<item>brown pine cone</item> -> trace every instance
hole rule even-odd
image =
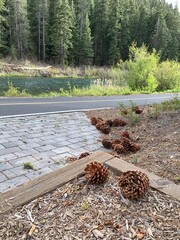
[[[114,150],[119,154],[121,154],[125,153],[125,150],[122,144],[117,144],[114,146]]]
[[[121,126],[122,127],[126,125],[128,123],[123,120],[119,118],[115,118],[113,121],[112,127],[113,126],[114,127]]]
[[[130,139],[130,136],[128,131],[123,131],[121,134],[121,136],[126,138]]]
[[[113,121],[111,120],[107,120],[106,122],[108,123],[110,127],[113,125]]]
[[[141,114],[143,110],[138,106],[135,106],[133,109],[133,111],[137,114]]]
[[[108,124],[104,123],[100,126],[100,129],[99,129],[102,133],[107,134],[109,134],[111,130],[110,126]]]
[[[100,127],[105,123],[103,121],[99,120],[98,121],[96,125],[96,127],[99,131],[100,129]]]
[[[138,198],[144,195],[144,194],[147,190],[149,186],[149,180],[146,174],[140,171],[136,171],[138,170],[134,171],[128,171],[123,173],[119,178],[119,184],[122,194],[127,198],[137,199]]]
[[[130,147],[131,152],[135,152],[134,153],[140,150],[140,145],[135,143],[131,144],[131,149]]]
[[[95,117],[91,117],[90,121],[91,119],[91,124],[94,125],[96,125],[98,121],[99,120]]]
[[[85,170],[84,169],[86,179],[90,182],[88,183],[95,184],[99,184],[105,182],[108,176],[108,169],[104,167],[101,163],[97,162],[92,162],[86,165]]]
[[[120,144],[122,144],[122,140],[120,139],[115,139],[113,140],[112,141],[112,147],[114,150],[115,145]]]
[[[102,144],[105,148],[110,149],[112,148],[112,145],[111,140],[107,139],[103,139],[102,142]]]
[[[129,139],[127,138],[122,138],[122,144],[125,150],[126,151],[130,151],[131,149],[131,143]]]
[[[85,153],[81,153],[79,157],[79,159],[83,158],[91,154],[87,152],[83,152]]]

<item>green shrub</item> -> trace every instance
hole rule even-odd
[[[18,87],[14,87],[12,83],[13,82],[8,82],[8,90],[4,92],[4,96],[7,97],[23,97],[32,96],[26,92],[26,89],[24,89],[21,91],[19,91]]]
[[[19,92],[18,88],[13,86],[12,82],[8,82],[8,89],[5,93],[4,91],[4,96],[9,97],[18,97],[19,96]]]
[[[130,48],[130,59],[127,63],[129,73],[127,77],[127,81],[129,86],[132,90],[145,90],[149,92],[151,92],[155,91],[158,85],[158,84],[155,77],[155,71],[157,68],[159,57],[156,53],[155,50],[151,53],[149,53],[146,46],[144,45],[138,49],[134,43]]]
[[[162,91],[170,89],[180,88],[180,63],[174,61],[170,61],[168,60],[159,64],[158,67],[155,72],[155,76],[157,80],[158,84],[157,90],[160,91]]]

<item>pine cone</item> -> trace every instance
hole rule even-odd
[[[138,144],[133,143],[132,145],[131,143],[131,149],[130,147],[131,152],[135,152],[134,153],[140,150],[140,145]]]
[[[87,152],[83,152],[85,153],[81,153],[79,157],[79,159],[83,158],[91,154]]]
[[[110,149],[112,148],[112,144],[110,140],[108,139],[103,139],[102,142],[102,144],[105,148]]]
[[[134,171],[128,171],[123,173],[119,178],[119,185],[123,195],[127,198],[131,198],[136,199],[144,195],[144,194],[147,190],[149,186],[149,180],[146,174],[140,171],[136,171],[138,170]]]
[[[100,129],[99,129],[102,133],[107,134],[109,134],[111,130],[110,126],[108,124],[104,123],[100,126]]]
[[[92,125],[96,125],[98,121],[99,120],[95,117],[91,117],[91,123]]]
[[[125,150],[126,151],[130,151],[131,149],[131,145],[132,145],[129,139],[125,138],[122,138],[122,144]]]
[[[128,131],[125,131],[121,133],[121,136],[126,138],[130,139],[130,136]]]
[[[99,184],[105,182],[105,180],[106,180],[108,176],[108,172],[107,168],[104,167],[101,163],[97,162],[92,162],[88,164],[85,168],[85,171],[84,169],[86,179],[90,182],[88,183],[95,184]]]
[[[113,140],[112,141],[112,147],[114,150],[115,145],[119,144],[123,144],[122,143],[121,139],[115,139]]]
[[[122,127],[126,125],[128,123],[123,120],[119,118],[115,118],[113,121],[113,126],[112,124],[113,127],[122,126]]]
[[[105,123],[103,121],[99,120],[98,121],[96,125],[96,127],[99,131],[100,129],[100,127]]]
[[[113,121],[111,120],[107,120],[106,122],[108,123],[110,127],[113,125]]]
[[[122,144],[117,144],[114,146],[114,150],[119,154],[121,154],[125,153],[125,150]]]
[[[143,110],[138,106],[135,106],[133,109],[133,111],[137,114],[141,114]]]

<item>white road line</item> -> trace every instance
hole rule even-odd
[[[134,98],[118,99],[102,100],[90,100],[74,101],[69,101],[53,102],[27,102],[21,103],[17,102],[13,103],[0,103],[0,106],[6,106],[13,105],[11,106],[18,105],[41,105],[58,104],[64,104],[81,103],[86,103],[90,102],[88,103],[99,102],[111,102],[124,101],[128,101],[133,100],[131,101],[140,100],[148,100],[166,99],[173,97],[171,96],[162,97],[164,96],[161,97],[139,98]]]

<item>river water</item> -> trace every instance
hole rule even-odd
[[[12,83],[13,87],[18,87],[18,90],[23,91],[21,90],[26,89],[26,92],[32,95],[37,95],[43,93],[55,92],[59,92],[61,90],[68,90],[71,88],[75,87],[79,88],[88,87],[90,86],[93,80],[92,79],[72,78],[54,78],[34,77],[0,77],[0,96],[2,96],[4,91],[8,91],[8,82]]]

